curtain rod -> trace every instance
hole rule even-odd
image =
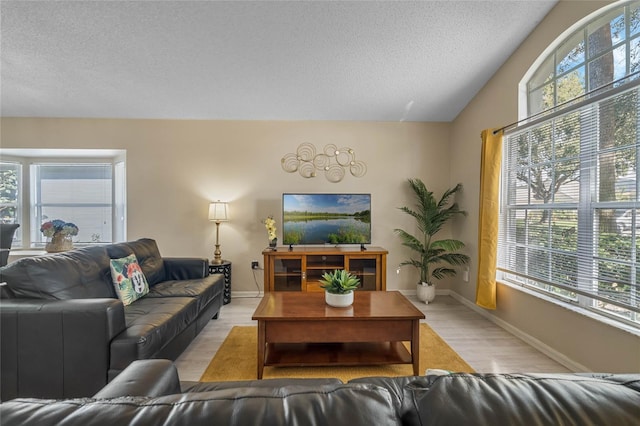
[[[571,99],[560,104],[554,106],[546,110],[540,112],[533,115],[506,125],[498,129],[493,131],[494,135],[502,131],[517,125],[526,121],[528,121],[562,107],[577,100],[584,98],[593,94],[601,90],[606,87],[613,85],[629,78],[640,74],[640,70],[621,78],[605,84],[594,89],[584,94]]]

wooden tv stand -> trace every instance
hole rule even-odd
[[[275,250],[267,249],[263,251],[265,292],[280,291],[324,291],[320,286],[319,280],[325,272],[330,272],[336,269],[345,269],[360,278],[361,285],[360,290],[379,291],[386,291],[386,258],[388,251],[380,247],[367,247],[365,251],[358,247],[328,247],[324,246],[316,247],[294,247],[283,246]]]

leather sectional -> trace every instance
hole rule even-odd
[[[363,378],[344,383],[337,379],[271,379],[256,381],[205,383],[180,383],[175,366],[168,360],[135,361],[119,376],[91,398],[64,400],[17,399],[0,404],[0,416],[3,426],[37,424],[42,426],[63,424],[74,425],[234,425],[346,425],[350,426],[415,425],[517,425],[536,426],[576,425],[587,426],[594,425],[638,426],[640,419],[640,374],[477,374],[457,373],[445,375]]]
[[[0,398],[5,401],[17,397],[64,398],[92,395],[110,381],[135,360],[157,358],[176,359],[208,322],[218,316],[223,300],[224,283],[222,274],[209,275],[207,258],[162,258],[155,240],[141,239],[130,242],[81,248],[58,254],[20,259],[0,269],[0,282],[6,282],[0,302],[0,347],[1,381]],[[149,285],[149,293],[126,307],[118,298],[111,279],[110,260],[128,256],[134,254]]]

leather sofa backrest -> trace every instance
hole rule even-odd
[[[109,399],[83,399],[60,401],[25,399],[17,399],[0,404],[0,416],[3,426],[31,424],[45,425],[72,424],[114,425],[132,424],[143,419],[145,424],[181,424],[193,426],[218,424],[243,426],[248,425],[305,425],[393,426],[400,425],[388,391],[383,388],[367,384],[334,384],[321,386],[287,386],[275,388],[257,387],[238,388],[196,393],[176,394],[157,398],[139,397],[124,397]]]
[[[119,243],[106,246],[107,252],[111,259],[115,259],[125,257],[131,254],[135,254],[138,262],[150,286],[166,280],[163,260],[159,251],[156,241],[152,239],[145,238],[134,241]]]
[[[397,413],[397,417],[401,419],[403,425],[417,425],[421,424],[418,415],[413,398],[412,388],[408,384],[416,380],[416,376],[400,376],[398,377],[366,377],[353,379],[348,382],[349,384],[366,383],[382,387],[389,391],[395,408]]]
[[[155,240],[146,238],[134,241],[91,247],[84,247],[51,255],[23,258],[0,269],[0,281],[7,282],[8,292],[12,297],[61,300],[83,298],[117,298],[111,279],[110,260],[127,256],[134,253],[150,286],[165,280],[165,272],[164,263]]]
[[[52,255],[22,258],[0,269],[0,281],[6,282],[11,294],[16,298],[55,299],[61,300],[83,298],[117,298],[116,294],[112,284],[109,263],[109,257],[104,246],[80,248],[65,252]]]
[[[479,426],[486,425],[567,425],[571,424],[585,426],[612,425],[638,425],[640,421],[640,379],[638,375],[604,375],[548,374],[475,374],[458,373],[449,375],[420,377],[406,385],[420,422],[415,424],[442,425],[460,425],[471,424]]]

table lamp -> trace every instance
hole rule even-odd
[[[228,221],[228,203],[222,202],[218,200],[218,201],[210,203],[209,208],[209,220],[216,222],[216,241],[215,246],[214,257],[211,263],[214,264],[222,264],[223,262],[221,257],[221,253],[219,241],[219,226],[222,221]]]

